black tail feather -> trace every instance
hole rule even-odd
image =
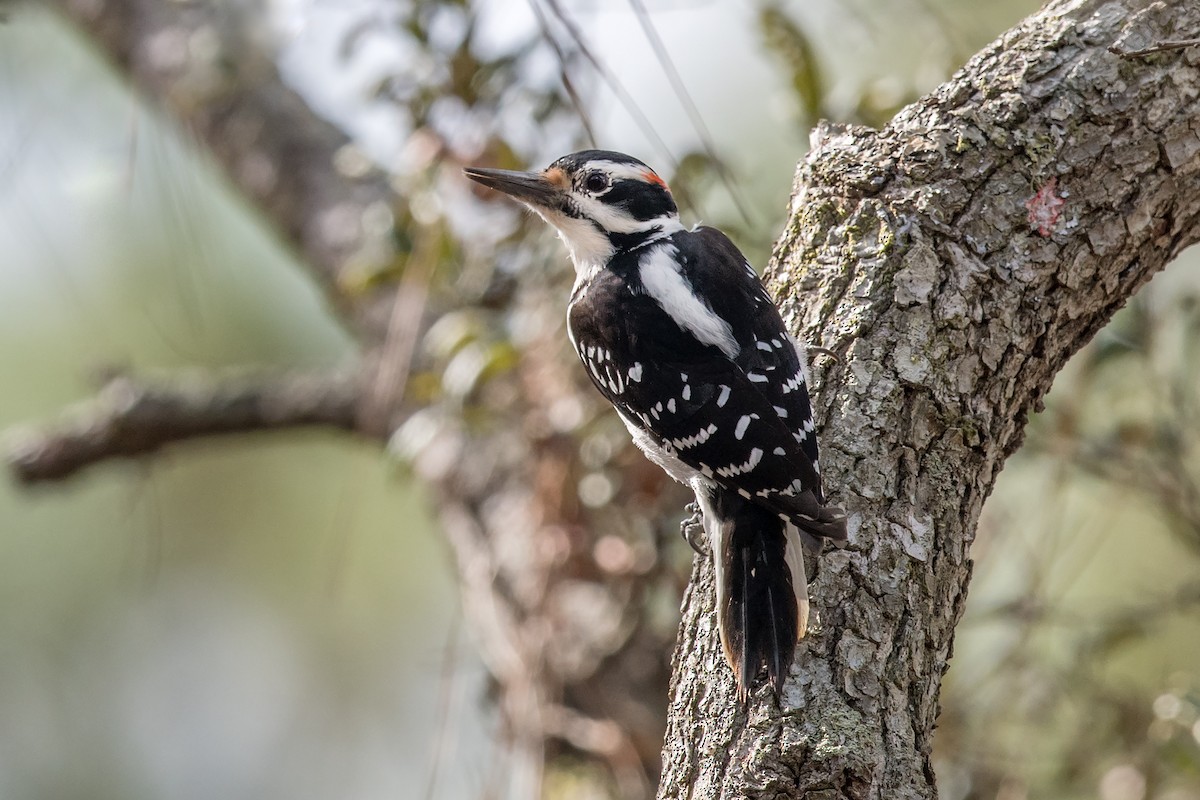
[[[797,516],[792,520],[800,530],[807,534],[818,538],[831,540],[836,546],[842,546],[848,537],[846,513],[840,507],[825,505],[819,509],[814,517]]]
[[[781,691],[793,659],[797,640],[803,633],[799,628],[799,610],[790,569],[786,559],[787,540],[785,523],[773,512],[745,501],[735,494],[722,492],[713,502],[712,510],[721,517],[713,529],[720,531],[720,549],[716,553],[721,562],[717,580],[725,582],[717,594],[725,600],[717,612],[726,657],[736,676],[739,697],[745,702],[763,666],[777,693]]]

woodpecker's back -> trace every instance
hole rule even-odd
[[[845,539],[846,527],[842,510],[825,505],[811,411],[805,350],[789,333],[752,267],[725,236],[713,228],[684,229],[667,186],[648,166],[630,156],[606,151],[585,151],[564,157],[540,174],[471,169],[467,176],[516,197],[554,225],[571,252],[578,276],[568,305],[568,332],[593,384],[614,405],[637,444],[648,457],[695,491],[714,559],[721,638],[742,698],[746,698],[761,667],[779,692],[807,620],[807,587],[798,530],[821,538]]]

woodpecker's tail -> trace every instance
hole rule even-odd
[[[804,635],[808,615],[807,586],[798,532],[775,513],[745,500],[735,493],[716,488],[702,504],[716,568],[718,623],[725,656],[735,675],[739,696],[745,702],[761,668],[765,665],[768,678],[778,694],[786,680],[798,639]]]

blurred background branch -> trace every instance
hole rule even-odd
[[[6,458],[17,479],[28,484],[66,479],[87,466],[109,459],[145,457],[156,453],[167,445],[199,437],[316,426],[355,432],[362,392],[358,375],[280,376],[252,379],[232,379],[214,385],[212,376],[170,386],[150,386],[121,375],[108,380],[95,399],[70,413],[67,420],[46,430],[15,433]]]

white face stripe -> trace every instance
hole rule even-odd
[[[615,250],[609,238],[587,219],[578,218],[545,209],[526,203],[528,207],[556,229],[560,238],[567,247],[577,274],[582,279],[587,279],[604,266],[615,255]],[[676,216],[662,217],[641,221],[622,215],[618,210],[589,197],[580,198],[577,194],[575,199],[585,213],[608,230],[623,234],[661,230],[654,238],[669,236],[685,229]]]
[[[584,215],[595,221],[605,230],[616,233],[623,234],[646,232],[661,227],[665,233],[673,233],[684,229],[676,214],[641,221],[630,216],[621,209],[603,203],[601,199],[572,192],[572,198]]]
[[[740,350],[729,323],[716,314],[710,306],[696,295],[683,276],[675,259],[677,251],[673,245],[663,244],[651,248],[642,257],[639,263],[640,279],[647,293],[672,319],[682,329],[688,331],[702,343],[715,346],[731,359],[735,359]]]
[[[568,192],[582,218],[540,207],[530,203],[524,203],[555,228],[569,250],[579,281],[587,281],[608,263],[615,254],[615,249],[606,234],[652,234],[642,244],[685,230],[676,213],[645,220],[635,219],[622,209],[604,203],[597,197],[577,188],[569,188]],[[617,162],[606,159],[594,159],[581,166],[578,172],[602,171],[614,181],[630,179],[653,183],[647,176],[656,174],[648,167],[637,164]]]
[[[656,174],[650,168],[643,165],[624,162],[616,162],[604,159],[587,161],[581,168],[580,172],[593,171],[602,171],[609,175],[613,180],[632,179],[640,180],[644,182],[651,182],[645,177],[649,174]]]

